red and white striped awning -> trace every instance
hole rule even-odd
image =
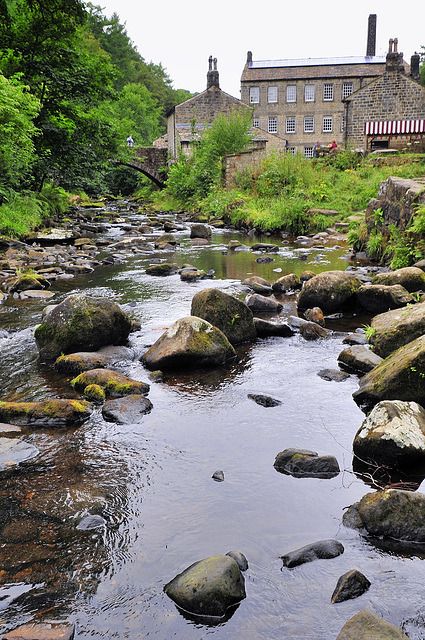
[[[399,120],[385,121],[365,122],[364,127],[364,135],[397,135],[421,133],[425,133],[425,119],[415,119],[413,120]]]

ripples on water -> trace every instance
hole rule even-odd
[[[120,425],[103,422],[99,407],[83,427],[65,432],[32,432],[26,439],[39,448],[40,456],[15,474],[4,476],[0,489],[0,513],[30,521],[42,531],[44,543],[3,541],[1,548],[0,620],[6,630],[28,620],[70,619],[76,622],[77,638],[191,640],[211,637],[217,640],[333,640],[347,619],[365,607],[397,625],[404,625],[412,640],[424,639],[423,602],[423,561],[420,556],[388,553],[340,524],[344,509],[370,490],[351,472],[351,442],[364,417],[350,396],[359,384],[355,375],[341,383],[323,381],[316,373],[321,368],[335,368],[344,333],[313,344],[296,335],[290,338],[271,338],[238,347],[238,361],[218,369],[167,375],[162,383],[152,383],[149,396],[155,408],[136,425]],[[181,246],[166,259],[215,270],[216,278],[192,284],[182,283],[178,276],[150,278],[143,272],[153,257],[136,251],[124,264],[100,267],[83,279],[56,281],[54,303],[77,291],[114,298],[142,327],[130,337],[134,353],[140,354],[157,339],[165,327],[189,312],[193,294],[206,287],[216,287],[243,297],[240,281],[252,272],[272,281],[284,273],[346,268],[339,248],[308,249],[286,245],[270,264],[258,264],[253,253],[224,254],[228,240],[236,234],[216,233],[208,248],[190,245],[187,232],[178,234]],[[164,584],[194,561],[234,549],[241,550],[251,565],[245,574],[247,597],[225,620],[212,627],[184,617],[162,591]],[[10,332],[1,339],[1,399],[26,400],[73,396],[69,381],[39,362],[32,329],[40,322],[41,303],[10,300],[0,308],[0,328]],[[272,464],[277,453],[287,447],[301,447],[336,456],[344,472],[332,480],[298,479],[277,473]],[[334,560],[314,562],[294,569],[283,568],[278,556],[316,540],[336,537],[343,542],[346,552]],[[339,576],[356,567],[373,582],[369,592],[355,600],[331,606],[330,598]],[[105,526],[87,533],[77,532],[75,526],[87,514],[102,515]],[[122,370],[133,378],[148,381],[148,373],[137,360],[123,363]],[[281,406],[263,408],[248,398],[249,393],[264,393],[282,401]],[[295,298],[289,295],[284,301],[283,318],[295,311]],[[215,469],[223,469],[226,481],[217,483],[210,479]],[[121,232],[114,226],[108,234],[118,240]],[[309,251],[309,260],[300,262],[299,255]],[[363,323],[362,319],[354,319],[348,330]]]

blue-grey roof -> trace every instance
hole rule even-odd
[[[269,60],[253,61],[248,64],[250,69],[262,68],[281,67],[319,66],[327,65],[352,64],[381,64],[386,62],[386,56],[350,56],[348,57],[316,58],[298,59]]]

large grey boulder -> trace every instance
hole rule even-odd
[[[194,563],[164,586],[165,593],[183,610],[196,615],[223,617],[229,608],[237,604],[246,597],[244,579],[238,563],[234,558],[227,555],[216,555]]]
[[[384,466],[402,466],[425,461],[425,409],[414,402],[405,402],[398,400],[386,400],[377,404],[363,422],[353,441],[353,452],[360,459],[364,461],[373,461]]]
[[[344,547],[341,542],[333,539],[326,539],[310,544],[288,553],[281,557],[284,566],[291,568],[319,559],[331,559],[341,555],[344,551]]]
[[[351,528],[357,528],[364,530],[372,536],[388,538],[404,541],[421,543],[425,542],[425,495],[421,493],[395,489],[388,489],[367,494],[358,502],[347,509],[343,516],[343,524]]]
[[[222,331],[205,320],[194,316],[188,316],[178,320],[169,327],[141,358],[142,362],[150,369],[154,370],[181,369],[222,365],[228,360],[236,356],[236,352]]]
[[[409,292],[414,292],[425,289],[425,274],[423,270],[417,267],[404,267],[391,272],[387,272],[374,275],[371,281],[373,285],[376,284],[393,285],[397,284],[401,285]]]
[[[132,320],[116,303],[107,298],[95,298],[79,294],[69,295],[63,302],[53,307],[43,318],[41,323],[35,330],[34,335],[41,358],[50,359],[55,359],[61,355],[79,351],[95,351],[101,347],[109,344],[116,345],[125,343],[132,328]]]
[[[415,298],[400,284],[389,285],[379,284],[367,284],[359,288],[356,295],[359,302],[366,310],[373,314],[377,314],[385,312],[392,309],[397,309],[416,302]]]
[[[399,628],[389,623],[370,611],[366,610],[362,610],[347,621],[341,630],[336,640],[409,640],[408,636],[403,633]]]
[[[367,346],[358,344],[359,345],[353,345],[341,351],[338,357],[338,363],[345,369],[351,372],[354,372],[362,374],[367,373],[370,371],[382,361],[382,358],[379,356]]]
[[[345,305],[355,300],[355,295],[357,291],[363,284],[360,279],[353,275],[343,271],[328,271],[316,275],[305,282],[298,299],[298,309],[305,309],[319,306],[325,314],[333,313]]]
[[[396,309],[377,315],[372,319],[371,324],[372,331],[369,340],[373,346],[375,353],[385,358],[400,347],[407,344],[425,333],[425,303],[420,303],[401,309]]]
[[[301,289],[302,283],[299,277],[295,274],[291,273],[283,276],[277,279],[272,285],[272,289],[276,292],[284,292],[296,290]]]
[[[255,326],[252,312],[245,303],[238,299],[215,288],[201,290],[193,296],[191,307],[191,315],[201,318],[205,320],[222,331],[226,336],[231,344],[237,344],[248,341],[254,340],[257,336],[257,331]]]
[[[273,290],[272,289],[272,285],[265,279],[258,276],[251,276],[246,278],[242,281],[242,285],[248,286],[256,293],[267,296],[272,294]]]
[[[256,293],[246,295],[245,302],[250,309],[254,311],[274,313],[279,313],[283,307],[282,303],[279,302],[273,298],[269,298],[265,296]]]
[[[373,406],[382,400],[396,400],[413,401],[425,406],[425,334],[397,350],[361,378],[359,382],[359,389],[353,393],[353,398],[360,407],[369,411]]]
[[[274,468],[278,471],[285,474],[300,478],[313,477],[323,479],[333,478],[339,474],[340,470],[338,462],[334,456],[328,455],[319,456],[317,452],[306,450],[289,448],[284,450],[276,455],[274,464]]]
[[[254,317],[254,324],[256,331],[258,337],[263,338],[271,336],[289,337],[295,334],[295,332],[288,324],[284,323],[280,323],[268,321],[261,318]]]

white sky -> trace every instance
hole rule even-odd
[[[409,63],[411,55],[416,51],[420,53],[425,45],[425,3],[421,0],[357,0],[353,2],[300,0],[289,2],[273,0],[258,3],[217,0],[205,3],[198,0],[158,0],[108,0],[100,4],[106,17],[117,13],[129,36],[146,62],[161,63],[167,72],[175,89],[186,89],[192,92],[200,92],[205,89],[209,55],[217,58],[221,89],[235,97],[240,98],[240,79],[249,49],[253,52],[253,60],[274,60],[288,58],[333,57],[366,55],[368,15],[377,13],[376,55],[386,55],[390,38],[398,38],[398,50],[404,53],[404,60]]]

